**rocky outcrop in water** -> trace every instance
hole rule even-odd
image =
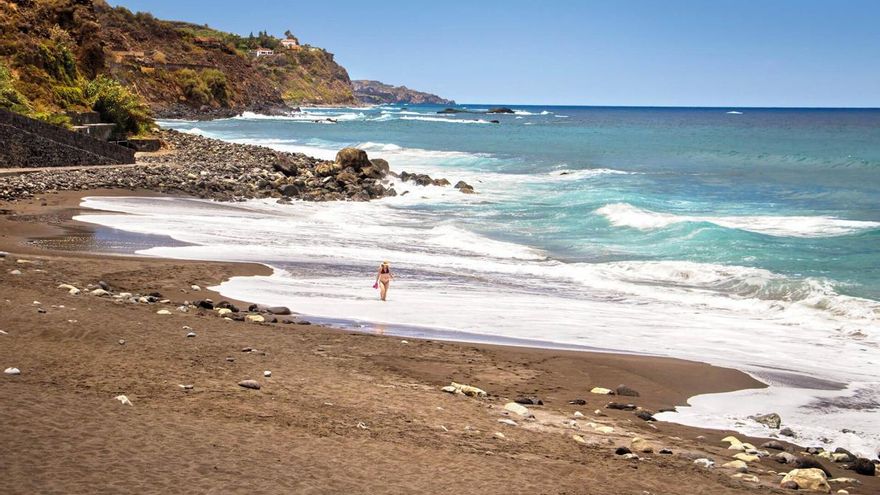
[[[355,80],[351,82],[355,98],[362,103],[369,104],[425,104],[454,105],[456,101],[445,99],[433,94],[413,90],[404,86],[395,86],[372,80]]]

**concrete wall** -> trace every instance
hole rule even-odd
[[[101,141],[88,136],[0,109],[0,168],[46,167],[134,163],[134,150],[110,143]]]

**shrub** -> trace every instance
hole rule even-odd
[[[227,81],[224,73],[215,69],[207,69],[201,72],[201,77],[215,100],[222,105],[227,105],[228,99]]]
[[[178,83],[187,99],[198,104],[205,104],[209,103],[211,99],[210,90],[205,82],[194,70],[188,69],[182,69],[175,72]]]
[[[100,113],[102,120],[116,124],[116,134],[138,134],[147,132],[152,123],[149,110],[138,97],[118,82],[105,76],[101,75],[87,83],[84,94],[94,110]]]
[[[32,107],[31,102],[14,87],[11,71],[0,61],[0,108],[8,109],[14,112],[26,114],[32,112]]]

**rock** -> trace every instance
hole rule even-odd
[[[6,258],[8,255],[8,253],[3,251],[0,251],[0,258]]]
[[[250,314],[245,316],[245,321],[246,321],[250,323],[261,323],[265,322],[265,318],[261,315],[256,314]]]
[[[350,167],[358,171],[365,167],[369,167],[372,165],[365,151],[351,147],[341,149],[337,154],[335,162],[340,165],[342,169]]]
[[[858,458],[851,464],[846,468],[853,471],[859,474],[867,476],[875,476],[876,472],[876,467],[874,463],[869,460],[865,458]]]
[[[826,475],[821,469],[794,469],[785,475],[781,483],[783,484],[789,481],[795,482],[799,490],[806,490],[826,493],[830,493],[830,485],[828,484]]]
[[[797,461],[797,457],[791,453],[785,452],[781,452],[772,457],[778,462],[785,464],[793,464]]]
[[[21,275],[22,273],[21,271],[17,269],[14,269],[9,272],[11,276],[12,275]]]
[[[635,437],[631,442],[631,449],[636,452],[647,453],[651,453],[654,451],[654,447],[648,441],[644,439],[639,437]]]
[[[673,451],[671,449],[667,448],[663,448],[658,451],[659,454],[669,455],[673,454]]]
[[[198,300],[193,303],[196,307],[201,309],[212,310],[214,309],[214,305],[212,301],[210,300]]]
[[[299,171],[295,163],[286,160],[284,161],[280,161],[273,163],[273,169],[287,177],[293,177],[297,176]]]
[[[582,399],[574,399],[567,402],[570,404],[573,405],[586,405],[586,401]]]
[[[511,109],[507,107],[493,107],[495,108],[490,108],[488,111],[489,114],[514,114],[515,112]]]
[[[283,306],[274,306],[266,308],[266,312],[275,315],[291,315],[292,311],[288,308]]]
[[[110,292],[111,290],[110,285],[103,281],[99,281],[98,284],[99,288],[103,289],[105,291]]]
[[[780,484],[780,488],[794,490],[798,490],[799,488],[798,483],[792,480],[788,480],[788,481],[783,482]]]
[[[191,384],[180,384],[178,385],[181,389],[186,390],[192,390],[194,386]]]
[[[268,378],[272,376],[272,372],[268,370],[267,370],[263,372],[263,376]]]
[[[721,468],[729,468],[741,473],[744,473],[748,471],[748,467],[747,463],[741,460],[735,460],[722,464]]]
[[[850,453],[831,453],[831,460],[836,463],[852,462],[857,458]]]
[[[769,414],[749,416],[749,418],[758,423],[766,426],[773,429],[779,429],[781,425],[781,418],[778,414],[774,413]]]
[[[786,428],[782,428],[779,432],[779,436],[780,435],[788,437],[796,437],[796,435],[794,431],[790,428],[788,427],[784,427]]]
[[[575,411],[573,414],[573,417],[580,418],[584,417],[584,414],[579,411]]]
[[[119,395],[114,397],[114,399],[119,400],[122,405],[126,405],[133,406],[132,402],[124,395]]]
[[[598,426],[594,428],[595,431],[599,433],[608,434],[613,433],[614,429],[613,427],[607,426]]]
[[[774,450],[785,451],[786,447],[781,443],[777,441],[769,441],[761,444],[761,449],[770,449]]]
[[[642,420],[651,422],[652,421],[656,421],[656,419],[654,418],[652,413],[646,410],[642,410],[635,413],[636,416]]]
[[[605,407],[609,409],[620,410],[633,410],[637,409],[637,406],[633,404],[625,404],[613,402],[609,402]]]
[[[507,438],[506,437],[503,433],[499,432],[495,432],[493,435],[495,438],[503,440]]]
[[[446,389],[450,387],[453,389],[452,393],[458,393],[473,397],[486,397],[487,393],[483,390],[479,388],[463,384],[452,382],[450,386],[444,387],[443,391],[449,391]]]
[[[227,308],[220,308],[218,309],[217,310],[217,314],[220,316],[224,316],[232,313],[232,310],[231,310]]]
[[[622,455],[631,453],[631,452],[630,448],[623,446],[616,448],[615,453],[617,455]]]
[[[817,469],[823,472],[827,477],[831,476],[831,472],[815,459],[804,457],[797,457],[793,463],[790,463],[797,469]]]
[[[639,456],[633,453],[623,454],[622,458],[628,460],[640,460]]]
[[[123,345],[127,342],[123,339],[119,339],[118,342],[119,345]]]
[[[536,397],[526,397],[520,396],[515,399],[514,402],[525,405],[542,405],[544,404],[542,400]]]
[[[620,396],[638,397],[640,396],[639,392],[624,385],[620,385],[615,389],[615,393]]]
[[[741,452],[742,453],[738,453],[733,456],[736,459],[741,460],[745,462],[757,462],[761,459],[756,455],[754,455]]]
[[[59,289],[63,289],[61,290],[69,291],[74,289],[78,289],[74,286],[69,284],[61,284],[56,287]]]
[[[515,402],[509,402],[504,405],[504,409],[508,411],[518,415],[527,418],[531,418],[535,416],[529,409],[522,405]]]
[[[192,291],[197,292],[201,291],[201,287],[198,285],[193,284],[190,288],[191,288]]]
[[[196,333],[194,332],[190,332],[186,334],[187,339],[188,338],[192,338],[196,337]]]
[[[97,297],[102,297],[109,296],[110,294],[107,290],[99,288],[98,289],[92,290],[90,294]]]
[[[4,370],[4,373],[8,375],[19,375],[22,373],[21,372],[18,368],[14,367],[9,367]]]
[[[243,380],[238,383],[239,386],[250,389],[259,390],[261,387],[260,383],[254,380]]]
[[[510,426],[518,426],[518,424],[514,421],[510,419],[506,418],[501,418],[503,419],[498,419],[498,422]]]
[[[732,478],[736,478],[745,481],[754,483],[758,483],[760,481],[758,477],[753,475],[742,473],[737,473],[732,476]]]
[[[162,309],[164,310],[159,310],[155,313],[158,315],[169,315],[173,314],[169,311],[167,310]]]
[[[599,387],[595,387],[590,390],[590,393],[604,395],[612,395],[615,393],[611,390],[606,388]]]
[[[695,460],[694,459],[693,464],[706,468],[710,468],[714,467],[715,462],[707,458],[699,458]]]
[[[389,173],[390,169],[388,162],[386,160],[379,158],[371,159],[370,162],[373,169],[380,171],[383,176]]]
[[[239,312],[239,309],[235,306],[227,301],[220,301],[219,303],[215,304],[215,308],[228,309],[232,312],[237,313]]]

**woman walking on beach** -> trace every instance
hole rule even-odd
[[[391,280],[394,278],[390,270],[390,266],[388,261],[384,261],[379,268],[374,288],[379,288],[380,292],[380,297],[382,301],[386,300],[387,293]]]

